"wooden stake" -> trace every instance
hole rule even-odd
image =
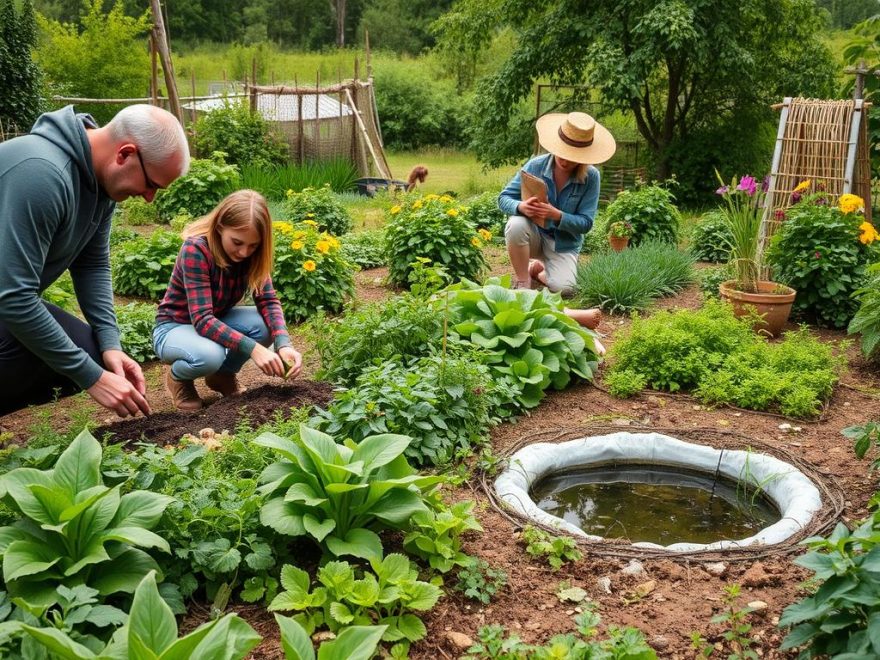
[[[159,102],[158,98],[159,94],[158,85],[158,55],[155,40],[155,35],[151,31],[149,40],[151,64],[151,71],[150,88],[152,101],[150,102],[155,106],[159,106]]]
[[[160,0],[151,0],[151,6],[154,24],[152,30],[161,57],[166,86],[169,100],[169,110],[178,120],[183,126],[184,119],[177,89],[176,79],[161,7]]]

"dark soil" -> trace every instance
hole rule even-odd
[[[94,429],[93,434],[100,439],[108,435],[111,442],[129,445],[139,441],[163,445],[177,443],[186,433],[197,434],[203,428],[209,427],[218,432],[235,429],[245,420],[252,429],[280,416],[284,420],[290,416],[291,408],[314,405],[325,407],[331,399],[333,388],[329,383],[304,380],[282,386],[264,385],[247,391],[240,395],[222,398],[198,412],[159,412],[148,416],[119,421]]]

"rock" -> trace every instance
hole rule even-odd
[[[727,569],[727,565],[723,562],[716,562],[714,563],[708,563],[703,565],[704,570],[711,575],[718,577],[722,576],[726,573]]]
[[[669,646],[669,641],[665,636],[661,635],[655,635],[650,639],[649,645],[654,649],[658,651],[662,651],[666,650]]]
[[[526,624],[526,629],[531,630],[539,630],[542,628],[542,624],[539,622],[534,622]]]
[[[630,426],[632,422],[628,419],[622,418],[616,418],[611,421],[613,426]]]
[[[312,635],[312,640],[316,643],[320,644],[322,642],[332,640],[336,638],[336,636],[333,632],[327,631],[321,631]]]
[[[784,432],[788,432],[792,430],[792,425],[786,422],[784,423],[779,424],[778,428]]]
[[[634,559],[630,560],[629,564],[620,571],[625,575],[632,576],[640,576],[644,574],[644,568],[642,563]]]
[[[454,631],[446,632],[446,637],[451,646],[458,651],[465,652],[474,644],[473,640],[467,635],[463,633]]]
[[[641,598],[645,597],[655,590],[656,586],[656,583],[653,579],[648,581],[640,584],[635,588],[634,592],[637,597]]]
[[[213,439],[216,434],[213,428],[207,427],[199,430],[199,435],[200,439],[205,440]]]
[[[764,566],[761,562],[756,562],[748,568],[742,576],[741,581],[742,586],[752,588],[769,586],[778,584],[780,580],[779,577],[768,574]]]
[[[768,606],[766,602],[759,600],[755,600],[747,603],[747,607],[753,612],[762,616],[766,615]]]
[[[604,576],[597,579],[597,584],[600,590],[605,593],[610,594],[612,593],[611,585],[611,581],[610,577]]]

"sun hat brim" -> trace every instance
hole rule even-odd
[[[539,118],[536,123],[539,144],[550,153],[570,161],[585,164],[600,164],[610,159],[616,151],[616,143],[614,138],[606,128],[597,122],[595,124],[593,140],[592,144],[586,147],[575,147],[564,142],[559,136],[559,129],[568,117],[566,113],[550,113]]]

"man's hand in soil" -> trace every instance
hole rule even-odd
[[[557,221],[561,220],[561,212],[551,204],[539,201],[537,197],[531,197],[517,205],[519,213],[529,218],[535,224],[540,227],[545,227],[548,220]]]
[[[135,416],[139,411],[148,416],[151,411],[145,397],[145,383],[142,371],[139,365],[122,351],[116,350],[109,350],[102,354],[106,369],[96,383],[91,387],[87,391],[91,397],[104,407],[114,411],[119,417]]]

